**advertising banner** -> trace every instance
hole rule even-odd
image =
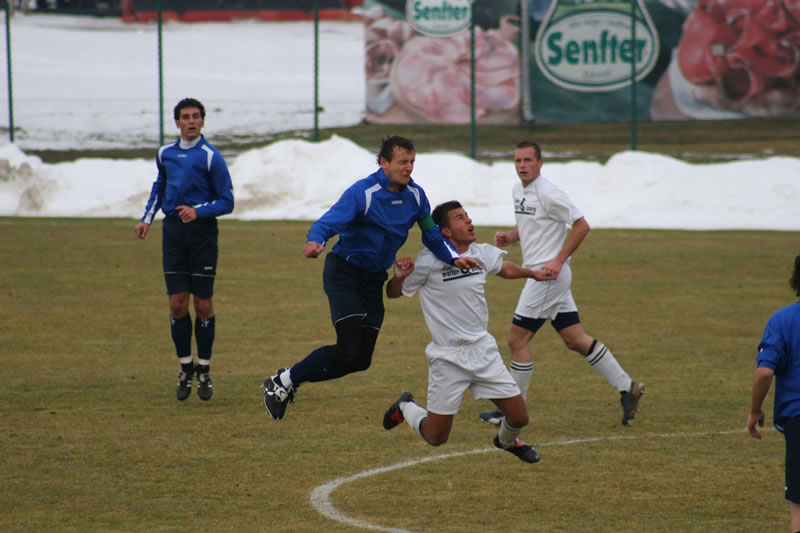
[[[420,123],[465,124],[471,121],[472,60],[474,56],[475,117],[478,123],[495,124],[519,124],[521,117],[521,61],[519,47],[520,25],[520,1],[515,0],[368,0],[363,5],[366,35],[367,122],[376,123]],[[470,29],[474,9],[475,25],[474,55],[473,57]]]
[[[544,123],[569,122],[622,121],[630,119],[632,111],[631,62],[635,60],[636,104],[635,112],[638,120],[717,119],[800,115],[800,6],[791,0],[528,0],[523,5],[523,60],[532,65],[526,86],[529,94],[523,110],[526,119]]]
[[[546,123],[629,121],[635,112],[636,120],[722,119],[756,117],[800,116],[800,2],[793,0],[476,0],[366,0],[367,94],[367,121],[379,123],[468,123],[470,95],[470,41],[466,10],[475,9],[476,118],[479,123],[516,123],[520,121]]]

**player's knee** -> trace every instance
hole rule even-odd
[[[443,445],[449,440],[450,428],[447,424],[443,425],[432,422],[430,417],[426,417],[421,421],[419,429],[420,434],[429,445],[437,447]]]
[[[432,446],[436,447],[440,446],[444,444],[448,441],[449,437],[449,432],[445,433],[441,432],[431,432],[431,435],[426,434],[425,437],[426,442]]]
[[[371,365],[371,354],[367,357],[361,357],[354,360],[352,365],[353,371],[364,371],[368,369]]]
[[[353,362],[357,360],[361,349],[361,343],[359,337],[351,335],[346,336],[340,335],[334,348],[332,356],[334,363],[338,366],[345,366],[353,364]]]
[[[182,293],[180,294],[170,295],[169,301],[170,313],[173,318],[183,318],[189,311],[189,302],[188,293]]]
[[[515,349],[515,345],[514,338],[509,334],[506,339],[507,344],[512,350]]]
[[[588,335],[582,334],[580,335],[564,335],[562,338],[565,345],[568,349],[575,351],[584,356],[588,356],[599,342]]]
[[[361,342],[360,349],[355,357],[354,356],[353,363],[354,371],[363,371],[368,369],[371,365],[371,361],[374,350],[374,343],[365,343]]]
[[[372,350],[363,348],[359,345],[342,346],[338,345],[334,349],[333,361],[336,366],[345,367],[351,372],[365,371],[371,366]]]
[[[563,340],[566,347],[570,350],[578,352],[582,355],[587,355],[585,352],[586,350],[582,343],[577,341],[573,339],[568,338]]]
[[[515,428],[521,428],[527,426],[529,422],[529,416],[527,411],[520,413],[506,414],[506,420],[509,425]]]
[[[507,343],[511,350],[514,351],[525,348],[528,342],[527,339],[521,338],[520,336],[510,333],[507,337]]]
[[[194,298],[194,306],[198,317],[205,318],[210,318],[213,314],[213,306],[211,298]]]
[[[448,437],[444,436],[446,437],[432,437],[427,440],[428,443],[432,446],[437,447],[442,445],[446,443],[448,439]]]
[[[352,367],[355,357],[355,351],[351,349],[337,345],[333,351],[332,358],[334,365],[338,367]]]

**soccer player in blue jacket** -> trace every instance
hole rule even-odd
[[[383,286],[388,277],[387,270],[394,264],[396,254],[405,242],[413,225],[418,224],[422,232],[423,243],[442,261],[466,269],[480,266],[473,258],[461,256],[443,236],[430,215],[430,205],[424,191],[411,177],[415,160],[415,148],[410,140],[396,135],[383,139],[377,159],[380,168],[374,173],[350,186],[327,212],[311,226],[303,252],[309,258],[317,257],[323,252],[328,239],[338,234],[340,238],[326,257],[323,272],[323,286],[329,300],[331,317],[336,333],[336,344],[320,347],[290,368],[279,368],[276,374],[264,380],[264,403],[272,419],[282,419],[289,402],[293,402],[296,390],[302,383],[331,380],[369,368],[384,314]]]
[[[142,218],[135,228],[136,235],[144,240],[159,208],[164,212],[162,248],[164,274],[169,301],[171,333],[181,365],[176,392],[178,400],[183,401],[190,395],[193,375],[198,377],[198,396],[203,400],[209,400],[213,393],[213,384],[209,373],[215,330],[215,316],[212,299],[218,256],[218,232],[217,217],[233,212],[234,204],[232,181],[224,157],[201,135],[205,114],[204,106],[197,99],[185,98],[174,107],[174,120],[180,132],[180,139],[159,149],[156,159],[158,174],[153,186]],[[194,362],[191,349],[193,324],[189,311],[189,293],[194,295],[195,322],[194,329],[197,346],[197,363]]]
[[[775,375],[776,379],[773,419],[774,427],[784,434],[786,447],[785,458],[785,499],[789,501],[791,529],[794,533],[800,532],[800,301],[774,313],[767,323],[758,350],[757,363],[758,367],[753,378],[751,406],[746,423],[751,436],[760,440],[761,436],[756,426],[764,426],[765,417],[762,406]],[[794,269],[789,285],[800,298],[800,254],[794,259]]]

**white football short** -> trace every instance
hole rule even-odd
[[[522,291],[514,314],[526,318],[553,320],[557,314],[567,312],[577,312],[577,307],[571,293],[571,284],[572,274],[569,262],[564,263],[557,279],[549,281],[539,281],[528,279]]]
[[[473,399],[477,400],[482,398],[493,399],[509,398],[521,394],[518,386],[512,377],[503,361],[496,342],[492,335],[488,334],[476,342],[455,347],[444,347],[431,343],[425,348],[429,369],[427,409],[435,414],[450,415],[457,413],[466,389],[470,389]]]

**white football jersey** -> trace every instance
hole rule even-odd
[[[512,189],[515,214],[523,258],[523,266],[530,268],[538,267],[555,258],[561,249],[566,238],[568,229],[574,221],[584,216],[570,200],[565,193],[544,177],[540,176],[525,187],[519,180]]]
[[[403,295],[411,297],[419,291],[421,307],[434,344],[441,346],[456,346],[474,342],[486,336],[488,331],[488,306],[484,292],[487,274],[496,275],[501,269],[506,252],[492,245],[484,243],[480,244],[472,243],[467,252],[460,255],[474,257],[483,269],[472,268],[468,271],[464,271],[455,266],[443,262],[437,258],[427,249],[422,250],[416,259],[414,271],[403,281],[402,289]]]

